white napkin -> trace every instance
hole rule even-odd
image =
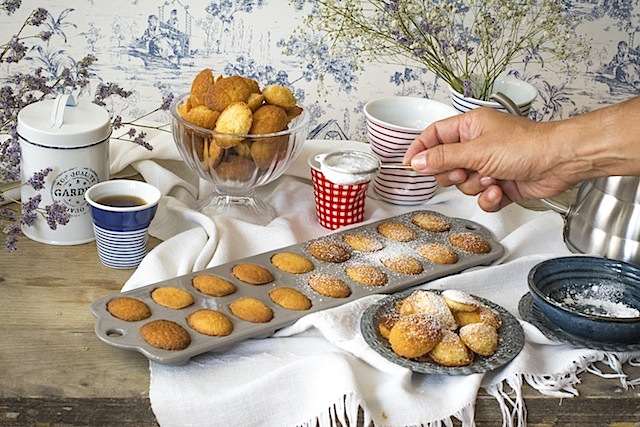
[[[638,354],[613,354],[575,348],[548,340],[533,326],[524,323],[527,341],[523,351],[512,363],[494,372],[460,377],[415,374],[386,360],[367,345],[359,332],[359,319],[363,311],[382,296],[371,296],[336,308],[308,315],[269,338],[249,340],[221,352],[203,354],[180,366],[165,366],[151,361],[150,397],[153,410],[161,426],[241,426],[332,425],[336,419],[343,423],[356,423],[359,407],[363,410],[365,426],[372,422],[377,426],[450,425],[452,418],[460,420],[465,427],[474,425],[474,403],[479,387],[485,387],[500,403],[506,425],[524,425],[526,412],[519,392],[523,379],[542,392],[561,397],[576,395],[577,374],[586,369],[593,369],[593,362],[601,360],[616,368],[623,386],[629,385],[622,374],[622,364]],[[350,141],[308,141],[301,154],[284,177],[258,191],[274,207],[279,217],[267,226],[255,226],[238,218],[208,217],[188,208],[196,197],[211,190],[182,165],[168,135],[161,135],[152,141],[161,159],[121,144],[112,144],[112,173],[125,173],[130,166],[160,188],[165,195],[150,229],[151,234],[163,240],[143,261],[122,290],[130,289],[310,239],[329,233],[317,223],[307,161],[312,154],[346,148],[369,150],[366,144]],[[507,250],[499,265],[476,268],[423,285],[428,288],[465,290],[499,304],[518,317],[517,302],[527,291],[526,276],[532,266],[547,258],[570,254],[562,240],[562,218],[553,212],[534,212],[513,205],[497,213],[486,213],[478,208],[475,198],[465,196],[453,189],[440,190],[428,204],[416,207],[400,207],[369,198],[366,203],[366,221],[374,221],[420,208],[436,210],[446,215],[473,220],[489,228]],[[515,390],[515,397],[505,395],[505,384]]]

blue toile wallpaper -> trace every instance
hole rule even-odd
[[[134,94],[107,106],[113,113],[132,119],[156,107],[167,93],[179,94],[188,90],[192,79],[202,68],[209,67],[218,75],[240,74],[256,79],[262,86],[273,83],[292,86],[299,100],[312,114],[311,139],[346,139],[365,140],[363,106],[369,99],[396,94],[422,96],[449,103],[446,86],[420,67],[371,63],[362,70],[355,70],[347,63],[325,64],[322,49],[310,56],[310,50],[319,48],[297,44],[294,32],[311,9],[313,0],[108,0],[23,0],[20,8],[12,14],[0,13],[3,43],[8,41],[31,11],[38,7],[45,7],[53,17],[43,25],[53,33],[51,39],[38,41],[28,53],[28,60],[15,64],[3,64],[0,75],[5,77],[18,68],[26,72],[41,67],[53,77],[61,67],[90,53],[97,58],[86,95],[92,95],[99,82],[115,82]],[[565,0],[566,8],[579,20],[578,31],[592,39],[591,54],[573,77],[551,73],[537,65],[524,63],[514,65],[511,73],[532,83],[539,91],[531,117],[537,121],[564,118],[640,94],[640,7],[637,0]],[[154,117],[155,121],[169,121],[165,112]],[[324,77],[324,85],[319,85],[319,77]]]

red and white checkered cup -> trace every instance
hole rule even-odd
[[[365,205],[366,195],[370,180],[353,184],[341,184],[330,181],[322,171],[322,167],[316,156],[312,156],[309,160],[313,185],[316,210],[317,217],[320,224],[327,229],[334,230],[349,225],[361,222],[365,219]]]
[[[453,107],[430,99],[404,96],[393,96],[373,100],[367,103],[364,108],[367,138],[371,145],[372,152],[377,156],[381,163],[401,163],[405,153],[412,141],[429,125],[434,122],[454,115],[459,113]],[[380,169],[373,180],[373,187],[379,198],[390,203],[401,205],[415,205],[424,203],[432,198],[437,188],[437,184],[433,176],[421,174],[410,170]]]

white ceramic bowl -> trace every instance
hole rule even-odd
[[[437,101],[424,98],[405,96],[392,96],[373,100],[367,103],[364,107],[364,113],[367,119],[373,123],[390,130],[402,133],[419,133],[430,124],[438,120],[457,114],[456,110],[446,104]]]

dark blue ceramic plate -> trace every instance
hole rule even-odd
[[[389,361],[412,370],[417,373],[439,375],[466,375],[491,371],[505,365],[518,355],[524,345],[525,338],[523,328],[517,319],[502,307],[490,301],[474,295],[475,299],[498,314],[503,322],[499,330],[499,344],[497,350],[492,356],[486,357],[475,355],[474,361],[470,365],[458,367],[448,367],[440,365],[426,357],[418,359],[408,359],[395,354],[386,338],[382,337],[379,330],[379,318],[385,314],[395,311],[397,302],[406,298],[415,290],[410,289],[387,296],[368,307],[361,318],[361,331],[365,340],[371,348]],[[427,289],[431,292],[441,293],[441,290]]]
[[[529,289],[535,304],[548,320],[570,334],[595,341],[611,343],[636,343],[640,341],[640,268],[629,263],[597,257],[583,256],[553,258],[536,265],[530,272],[528,278]]]

